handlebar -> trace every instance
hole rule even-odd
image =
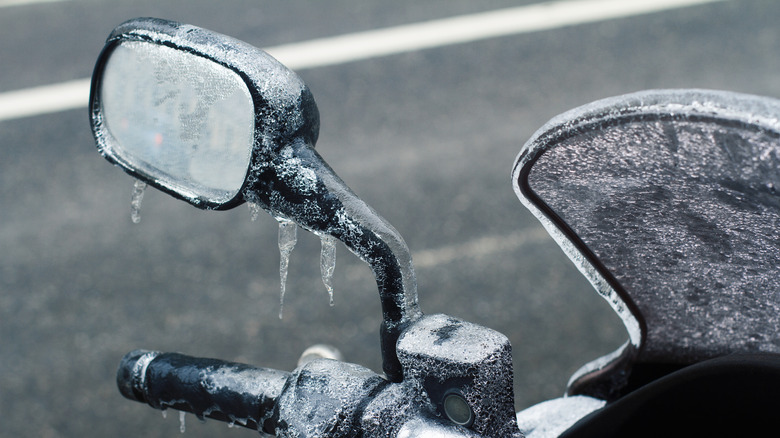
[[[124,356],[117,372],[118,389],[126,398],[147,404],[156,409],[170,408],[242,426],[272,435],[321,437],[352,436],[359,430],[365,437],[430,435],[456,437],[517,438],[521,436],[513,409],[511,347],[506,337],[489,329],[444,315],[428,315],[420,318],[401,335],[396,345],[405,378],[402,382],[394,382],[361,365],[323,358],[305,362],[290,373],[213,359],[196,358],[176,353],[136,350]]]
[[[466,423],[448,419],[449,413],[437,411],[436,393],[444,391],[442,384],[433,382],[435,389],[427,388],[431,383],[412,378],[400,383],[393,383],[372,371],[359,365],[328,359],[318,359],[305,363],[291,373],[214,359],[192,357],[181,354],[142,350],[134,350],[123,357],[117,372],[117,383],[122,396],[161,410],[170,408],[195,414],[199,419],[208,418],[235,424],[270,435],[323,437],[332,436],[353,436],[358,430],[365,436],[444,436],[453,438],[506,437],[520,437],[510,402],[511,425],[503,421],[501,413],[475,403],[470,409],[491,419],[491,423],[483,427],[478,420]],[[457,391],[466,404],[469,384]],[[476,382],[476,386],[483,388],[485,382]],[[488,388],[491,397],[496,398],[496,393]],[[414,368],[426,368],[419,364]]]
[[[201,418],[206,417],[235,424],[272,434],[275,427],[272,417],[276,403],[291,373],[213,359],[191,357],[176,353],[165,353],[143,350],[134,350],[123,357],[117,372],[117,383],[121,393],[128,399],[148,404],[154,408],[163,410],[171,408],[192,413]]]

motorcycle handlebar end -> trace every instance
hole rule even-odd
[[[117,371],[117,385],[121,394],[126,398],[135,401],[146,403],[147,401],[144,390],[145,386],[146,369],[150,362],[158,356],[161,352],[139,349],[127,353],[122,359]]]

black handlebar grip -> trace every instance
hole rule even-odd
[[[146,403],[155,408],[163,410],[169,408],[193,413],[200,418],[206,417],[272,433],[274,425],[266,422],[271,419],[277,399],[281,393],[290,373],[213,359],[197,358],[175,353],[165,353],[143,350],[135,350],[124,356],[117,371],[117,384],[122,395],[131,400]]]

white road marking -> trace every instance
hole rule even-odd
[[[79,108],[86,108],[90,90],[90,79],[86,78],[57,84],[26,89],[0,94],[0,121],[45,114]]]
[[[268,48],[267,52],[294,70],[338,64],[377,57],[499,37],[553,29],[587,23],[639,15],[713,2],[722,0],[568,0],[548,2],[436,20],[321,39]]]
[[[587,23],[664,11],[726,0],[568,0],[548,2],[436,20],[309,41],[266,48],[268,52],[292,69],[297,70],[326,66],[419,50],[487,39],[491,38],[553,29]],[[87,106],[89,91],[89,79],[80,79],[63,83],[8,92],[0,94],[0,121],[45,114]],[[33,0],[0,0],[8,4]]]
[[[0,8],[4,7],[17,6],[21,6],[34,4],[45,3],[51,3],[55,2],[66,1],[67,0],[0,0]]]
[[[522,246],[544,242],[551,239],[548,233],[540,227],[518,231],[505,235],[485,236],[473,239],[465,242],[449,245],[434,249],[425,250],[413,253],[413,260],[415,268],[428,268],[448,263],[461,258],[477,258],[491,255],[496,253],[516,250]]]

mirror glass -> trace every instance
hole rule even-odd
[[[247,86],[237,73],[213,61],[185,51],[147,42],[124,41],[114,49],[104,67],[100,91],[103,121],[113,139],[107,152],[135,174],[140,174],[187,198],[206,200],[213,203],[227,202],[236,196],[243,185],[251,156],[254,128],[254,105]]]

